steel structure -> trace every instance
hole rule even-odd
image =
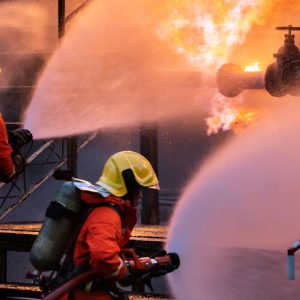
[[[68,139],[60,139],[56,140],[51,140],[43,142],[41,146],[34,150],[34,141],[28,150],[29,156],[26,160],[26,171],[22,174],[14,181],[8,184],[0,183],[0,221],[2,220],[10,213],[26,200],[51,177],[53,176],[59,179],[71,179],[73,174],[66,170],[61,172],[61,169],[69,160],[67,148]],[[79,151],[95,138],[96,133],[84,138],[76,149],[76,153]],[[44,174],[35,179],[30,172],[35,167],[39,167],[39,173],[44,170]]]

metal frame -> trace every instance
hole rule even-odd
[[[2,220],[26,200],[40,187],[62,167],[69,161],[66,149],[67,147],[67,139],[58,139],[44,142],[38,149],[32,152],[34,141],[27,151],[32,154],[26,159],[26,172],[25,172],[12,182],[7,184],[1,183],[0,186],[0,221]],[[44,170],[44,174],[37,180],[33,180],[28,174],[32,168],[37,166],[39,167],[39,171]],[[87,137],[85,137],[76,150],[76,154],[96,137],[96,132]]]
[[[27,199],[52,176],[57,179],[68,179],[77,176],[77,152],[95,138],[96,134],[93,134],[83,140],[79,147],[77,137],[72,137],[61,139],[45,141],[38,148],[33,151],[38,142],[32,142],[24,157],[30,156],[26,160],[26,171],[11,183],[0,183],[0,222],[9,214]],[[59,39],[63,37],[65,30],[65,25],[92,0],[87,0],[85,1],[67,17],[65,17],[65,0],[58,0],[58,35]],[[39,166],[39,170],[45,170],[45,173],[36,181],[32,180],[32,176],[27,175],[34,166]],[[17,122],[12,123],[7,123],[11,126],[19,126],[23,124]],[[68,169],[64,170],[60,170],[66,163]]]

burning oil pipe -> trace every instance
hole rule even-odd
[[[295,36],[291,31],[299,31],[300,27],[294,27],[290,24],[289,26],[277,27],[274,29],[279,30],[288,30],[288,34],[285,35],[284,45],[279,49],[277,53],[273,55],[276,59],[276,62],[269,65],[264,74],[261,72],[244,72],[238,65],[230,63],[224,65],[218,70],[216,78],[217,85],[220,93],[227,97],[235,97],[244,89],[266,89],[273,97],[281,97],[286,95],[299,96],[300,94],[300,52],[298,48],[295,44]]]
[[[232,63],[227,63],[229,64],[225,64],[218,70],[216,80],[218,88],[220,93],[227,97],[234,97],[241,93],[245,89],[264,89],[264,79],[262,71],[248,72],[244,72],[241,67],[237,65]]]

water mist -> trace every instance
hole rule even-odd
[[[102,128],[117,128],[138,125],[143,122],[150,122],[192,114],[200,116],[202,103],[216,91],[210,88],[203,88],[201,76],[198,69],[189,64],[185,58],[179,55],[158,37],[152,25],[152,20],[148,13],[149,5],[154,9],[157,5],[148,1],[138,1],[105,0],[94,1],[80,14],[72,21],[60,46],[48,64],[39,82],[31,103],[26,113],[25,127],[31,130],[36,138],[42,138],[75,134]]]
[[[294,241],[299,240],[300,188],[300,141],[298,137],[300,126],[299,115],[300,111],[299,98],[291,101],[283,100],[279,109],[272,116],[247,132],[237,137],[207,161],[205,165],[187,188],[176,208],[170,227],[170,233],[167,245],[168,249],[179,253],[182,263],[180,269],[169,276],[172,289],[177,299],[204,300],[232,300],[245,299],[249,300],[266,299],[298,299],[300,291],[299,279],[294,282],[287,281],[286,250]],[[300,276],[300,265],[295,272]]]

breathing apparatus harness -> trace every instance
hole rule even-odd
[[[87,261],[80,266],[74,265],[73,259],[75,244],[81,229],[83,225],[92,211],[96,208],[101,207],[109,207],[115,210],[121,217],[121,211],[119,207],[115,203],[109,202],[104,203],[94,204],[91,205],[87,204],[83,204],[82,212],[80,215],[80,220],[77,227],[74,231],[74,233],[65,253],[63,256],[62,261],[57,271],[54,271],[52,275],[43,282],[40,282],[40,285],[43,291],[43,294],[47,295],[61,286],[65,283],[79,275],[86,272],[90,270],[89,261]],[[51,204],[47,211],[46,215],[49,217],[53,217],[52,213]],[[69,212],[65,214],[74,221],[74,216],[70,216]],[[55,211],[55,209],[52,210]]]
[[[79,266],[74,265],[73,258],[75,244],[81,229],[91,212],[98,207],[109,207],[114,210],[122,217],[122,213],[118,204],[109,201],[90,204],[82,200],[80,195],[81,191],[89,192],[98,194],[101,198],[105,199],[109,194],[86,181],[78,179],[73,179],[73,181],[64,183],[60,188],[56,196],[55,201],[51,202],[46,211],[46,218],[40,231],[32,247],[30,254],[30,260],[35,269],[34,273],[28,273],[27,277],[32,279],[33,283],[40,286],[45,296],[66,282],[89,269],[89,263]],[[50,271],[50,276],[44,276],[40,273]]]

